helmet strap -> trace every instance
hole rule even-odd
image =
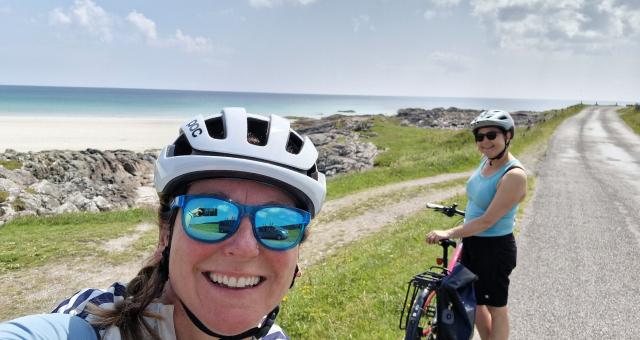
[[[296,278],[299,272],[299,267],[297,263],[296,266],[295,271],[294,273],[291,284],[290,285],[290,289],[293,288],[293,287],[295,283]]]
[[[489,158],[489,162],[490,166],[494,165],[492,163],[493,160],[501,159],[505,154],[506,153],[509,146],[511,140],[506,140],[506,136],[505,139],[505,146],[503,150],[495,157]]]
[[[239,334],[228,336],[219,334],[214,332],[205,326],[188,308],[181,299],[179,299],[182,306],[192,323],[202,332],[210,336],[218,338],[221,340],[238,340],[250,337],[258,339],[264,337],[268,332],[274,323],[278,313],[279,313],[279,306],[276,306],[268,315],[260,327],[256,327]]]

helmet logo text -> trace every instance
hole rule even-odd
[[[187,128],[188,126],[190,131],[193,137],[197,137],[198,135],[202,134],[203,131],[202,130],[199,126],[199,124],[197,120],[193,120],[187,124]]]

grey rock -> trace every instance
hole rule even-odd
[[[21,187],[16,183],[11,180],[4,178],[0,178],[0,191],[4,191],[10,193],[8,194],[16,196],[19,192]]]
[[[430,128],[461,129],[469,129],[469,123],[483,110],[462,109],[453,107],[447,109],[441,108],[428,109],[416,108],[406,108],[398,110],[397,118],[399,119],[402,125]],[[516,124],[517,128],[526,128],[545,119],[544,113],[527,111],[510,112]]]
[[[100,211],[105,211],[112,210],[113,206],[104,197],[100,196],[95,196],[97,197],[93,197],[92,201]]]
[[[59,214],[63,213],[76,212],[80,211],[76,206],[69,202],[66,202],[54,210],[54,213]]]
[[[60,192],[57,186],[45,179],[40,181],[29,186],[29,187],[37,193],[56,197],[60,196]]]

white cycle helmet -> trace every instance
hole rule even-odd
[[[180,126],[179,136],[174,143],[164,147],[156,161],[154,183],[161,200],[171,195],[178,188],[187,183],[198,179],[211,178],[239,178],[256,180],[276,185],[293,194],[298,200],[302,208],[310,212],[313,217],[321,210],[326,193],[326,182],[324,174],[319,172],[316,165],[318,153],[308,136],[303,138],[290,128],[290,123],[287,119],[274,115],[268,117],[247,113],[244,108],[224,108],[221,113],[205,117],[199,115]]]
[[[512,136],[514,136],[515,128],[515,124],[513,119],[510,114],[506,111],[500,110],[487,110],[480,113],[471,123],[471,129],[474,131],[482,127],[495,126],[502,128],[505,131],[512,131]]]

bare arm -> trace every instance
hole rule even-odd
[[[441,239],[450,238],[460,238],[474,235],[487,229],[493,225],[510,210],[512,209],[514,205],[522,201],[526,197],[527,183],[527,179],[526,174],[523,169],[517,168],[506,173],[500,181],[497,188],[496,194],[488,208],[483,215],[464,224],[448,230],[434,230],[427,235],[427,242],[434,243]]]

